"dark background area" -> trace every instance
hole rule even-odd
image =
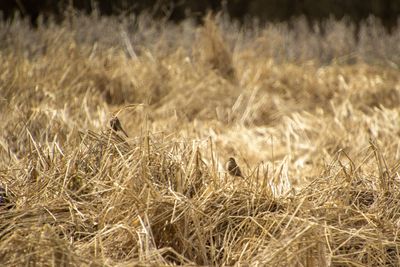
[[[357,24],[372,14],[381,19],[383,25],[389,30],[397,25],[398,16],[400,12],[400,0],[282,0],[231,0],[227,1],[207,0],[125,0],[31,0],[0,0],[0,9],[3,14],[3,19],[10,19],[17,13],[29,18],[34,26],[40,13],[45,19],[51,16],[58,20],[62,19],[67,9],[72,6],[76,9],[90,14],[95,7],[103,15],[137,13],[146,10],[157,17],[167,16],[173,21],[179,21],[189,16],[200,20],[209,11],[227,10],[231,17],[240,21],[244,21],[250,18],[259,18],[259,22],[276,21],[286,21],[301,15],[305,16],[309,22],[320,21],[333,16],[337,19],[347,17]]]

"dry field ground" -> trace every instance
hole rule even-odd
[[[43,23],[33,30],[23,18],[0,23],[0,187],[0,266],[92,266],[175,265],[344,266],[400,266],[400,149],[399,145],[400,127],[400,29],[394,29],[390,36],[372,17],[358,28],[345,21],[327,21],[322,29],[315,25],[310,29],[304,20],[297,19],[288,24],[258,25],[252,22],[240,26],[223,16],[207,17],[202,27],[188,20],[178,24],[152,20],[145,14],[135,17],[109,18],[71,13],[61,24]],[[245,178],[230,177],[223,168],[230,156],[237,158]],[[129,137],[110,131],[109,120],[116,114]]]

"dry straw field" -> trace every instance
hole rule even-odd
[[[188,19],[175,25],[165,20],[151,20],[147,14],[127,17],[102,17],[71,12],[62,23],[40,23],[34,30],[24,18],[0,23],[0,31],[0,262],[1,266],[121,266],[147,265],[356,266],[400,266],[400,149],[399,145],[400,127],[400,28],[388,34],[373,17],[357,27],[345,21],[328,20],[322,25],[308,25],[301,17],[289,23],[259,25],[255,22],[241,25],[221,15],[206,17],[201,26]],[[244,178],[230,176],[223,167],[228,157],[234,157],[241,167]],[[116,114],[129,137],[110,129],[110,119]]]

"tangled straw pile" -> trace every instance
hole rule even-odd
[[[122,18],[106,18],[76,14],[57,25],[50,22],[33,30],[21,19],[2,23],[0,29],[0,93],[0,187],[0,264],[9,266],[42,265],[71,266],[182,265],[347,266],[399,266],[400,187],[399,182],[400,89],[398,64],[400,29],[388,36],[374,19],[361,26],[357,42],[351,25],[338,21],[328,21],[326,34],[309,31],[300,18],[290,29],[284,24],[240,28],[224,18],[206,18],[204,25],[197,26],[189,20],[177,25],[150,20],[145,16]],[[241,165],[245,179],[229,177],[223,170],[224,161],[233,155]],[[129,138],[106,128],[113,113],[118,115]]]

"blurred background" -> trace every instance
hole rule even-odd
[[[32,24],[36,25],[40,13],[45,20],[51,17],[60,20],[69,6],[84,12],[90,13],[96,10],[102,15],[116,15],[138,13],[145,10],[157,17],[167,17],[173,21],[179,21],[189,17],[195,18],[199,20],[209,11],[227,11],[231,18],[236,19],[241,22],[251,21],[255,18],[262,22],[290,21],[293,17],[304,16],[311,25],[322,22],[326,19],[332,17],[336,19],[348,18],[352,22],[357,24],[372,15],[380,19],[384,27],[390,32],[397,24],[400,11],[400,0],[322,0],[318,1],[306,0],[233,0],[229,1],[207,0],[200,1],[196,0],[118,0],[111,1],[106,0],[9,0],[0,2],[0,7],[3,19],[8,19],[18,14],[29,18]]]

